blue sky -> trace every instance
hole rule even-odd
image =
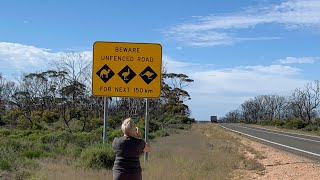
[[[95,41],[152,42],[161,44],[163,48],[163,60],[169,72],[178,72],[185,73],[196,81],[187,88],[193,99],[187,102],[192,111],[192,117],[199,119],[209,119],[210,115],[222,116],[227,112],[236,108],[245,100],[256,95],[269,94],[289,95],[296,88],[301,88],[306,82],[319,79],[320,55],[320,1],[316,0],[243,0],[239,1],[229,0],[218,1],[208,0],[198,1],[194,0],[182,1],[165,0],[161,1],[75,1],[71,0],[41,1],[32,0],[28,1],[2,0],[0,8],[0,72],[8,79],[13,79],[23,73],[43,70],[50,67],[50,62],[65,52],[73,51],[86,54],[91,58],[92,46]]]

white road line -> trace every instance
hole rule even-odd
[[[316,136],[312,135],[302,134],[290,132],[283,131],[279,130],[280,131],[265,128],[259,127],[255,127],[255,128],[267,130],[275,132],[280,132],[290,134],[298,135],[311,137],[315,138],[319,138],[320,140],[320,136]]]
[[[225,126],[220,125],[220,127],[227,129],[231,131],[246,135],[247,136],[263,141],[273,144],[284,147],[290,149],[305,153],[316,156],[320,157],[320,154],[315,153],[311,152],[296,148],[289,146],[284,145],[282,144],[267,140],[257,137],[244,133],[243,133],[239,131],[233,130],[229,128],[223,127]]]
[[[316,140],[309,139],[298,137],[287,135],[273,132],[261,130],[251,128],[244,126],[237,126],[240,127],[253,130],[256,131],[264,132],[268,133],[273,134],[284,136],[298,139],[309,141],[320,143],[320,141]],[[236,126],[235,124],[234,126]]]

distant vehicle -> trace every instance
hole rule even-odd
[[[217,116],[212,116],[210,117],[211,123],[217,123],[218,121],[217,120]]]

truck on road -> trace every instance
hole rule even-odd
[[[217,116],[211,116],[210,119],[212,123],[217,123],[218,121],[217,120]]]

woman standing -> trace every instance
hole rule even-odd
[[[149,152],[151,148],[141,137],[141,133],[137,127],[135,126],[134,121],[130,118],[124,120],[121,126],[121,129],[124,135],[118,138],[115,138],[112,145],[116,155],[116,157],[113,168],[113,180],[142,180],[142,172],[140,164],[139,157],[145,152]]]

